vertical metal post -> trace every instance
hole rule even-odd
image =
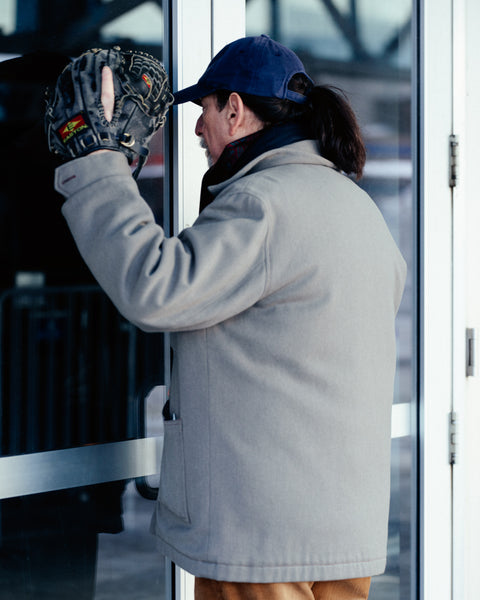
[[[278,0],[270,0],[270,8],[271,30],[271,37],[277,41],[281,41],[280,18],[280,6]]]

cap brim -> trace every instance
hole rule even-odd
[[[174,94],[174,104],[181,104],[192,101],[193,102],[198,103],[201,98],[212,92],[208,91],[205,91],[202,87],[197,84],[186,88],[175,93]]]
[[[221,88],[217,85],[200,81],[196,84],[178,91],[174,95],[174,104],[181,104],[190,101],[200,105],[200,100],[205,97],[215,92]]]

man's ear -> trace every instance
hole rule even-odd
[[[235,136],[241,129],[245,127],[245,106],[239,94],[235,92],[232,92],[229,97],[226,108],[229,127],[229,135]]]

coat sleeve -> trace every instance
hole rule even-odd
[[[164,230],[156,223],[149,207],[141,197],[125,157],[120,153],[108,152],[77,159],[59,167],[56,172],[56,189],[67,198],[62,211],[82,256],[98,282],[125,318],[147,331],[186,331],[212,326],[241,312],[256,303],[264,293],[268,275],[266,248],[268,229],[267,211],[263,203],[251,195],[240,193],[233,198],[225,194],[205,210],[193,226],[184,230],[176,237],[166,237]]]

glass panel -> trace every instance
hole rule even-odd
[[[365,174],[360,184],[372,197],[382,212],[408,264],[408,281],[397,321],[398,360],[394,402],[392,452],[392,488],[387,569],[384,575],[374,578],[370,598],[374,600],[406,599],[415,597],[415,509],[415,452],[416,436],[411,415],[415,414],[415,371],[416,341],[413,337],[415,308],[416,206],[412,183],[412,88],[412,64],[414,53],[411,36],[411,22],[414,9],[412,0],[400,0],[388,3],[383,0],[246,0],[247,35],[266,33],[290,47],[302,58],[307,71],[318,84],[331,84],[344,90],[352,103],[363,129],[368,155]]]
[[[0,35],[0,51],[6,59],[0,65],[0,129],[4,136],[15,140],[15,149],[3,147],[0,154],[4,179],[0,195],[0,397],[3,416],[0,433],[0,451],[2,456],[143,437],[144,433],[143,398],[151,387],[165,384],[164,367],[169,354],[164,352],[164,335],[146,334],[126,323],[99,288],[80,257],[60,212],[61,198],[53,189],[54,161],[47,150],[42,125],[45,87],[53,83],[70,56],[77,55],[89,47],[110,47],[113,43],[140,49],[162,58],[163,13],[159,2],[117,1],[70,4],[57,0],[1,3],[0,20],[5,35]],[[150,157],[139,178],[139,186],[159,222],[163,222],[163,130],[152,140]],[[57,10],[68,17],[61,28],[56,21]]]
[[[124,320],[99,288],[78,254],[61,213],[61,198],[53,189],[54,162],[47,149],[43,132],[44,93],[46,85],[52,85],[70,56],[75,56],[88,48],[118,46],[141,50],[163,59],[163,14],[161,1],[121,0],[93,0],[74,2],[59,0],[1,0],[0,5],[0,132],[13,143],[1,149],[2,181],[0,192],[0,455],[7,461],[19,454],[32,461],[28,454],[56,450],[60,461],[64,449],[162,435],[161,412],[169,370],[168,340],[161,334],[145,334]],[[156,540],[148,530],[158,476],[145,480],[114,481],[6,499],[0,502],[0,597],[4,599],[55,599],[164,598],[164,560],[156,549]],[[170,230],[163,200],[163,130],[152,140],[149,161],[140,174],[139,186],[158,221]],[[81,472],[89,469],[86,459],[74,466]],[[53,489],[58,483],[49,481],[44,490]]]
[[[137,600],[162,600],[165,596],[165,562],[156,546],[156,538],[148,532],[153,503],[139,495],[134,482],[121,481],[3,500],[0,505],[1,540],[0,555],[0,599],[5,600],[63,600],[70,598],[77,600],[111,600],[119,598]]]

